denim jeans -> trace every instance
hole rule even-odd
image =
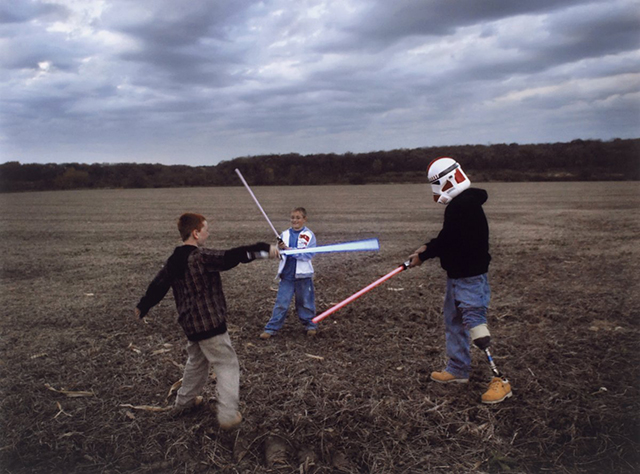
[[[446,339],[446,352],[449,359],[445,370],[457,377],[468,378],[471,366],[470,339],[469,330],[479,325],[487,322],[486,316],[490,298],[490,287],[486,273],[477,276],[455,279],[448,279],[443,310]]]
[[[288,309],[292,299],[295,294],[295,303],[297,315],[304,326],[306,330],[316,329],[318,325],[311,321],[315,314],[315,300],[314,287],[312,278],[305,278],[293,280],[281,280],[279,286],[275,304],[271,318],[265,327],[265,333],[274,334],[283,327],[287,314]]]

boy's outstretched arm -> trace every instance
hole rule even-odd
[[[262,242],[253,245],[237,247],[224,251],[212,250],[204,249],[202,253],[206,263],[210,271],[225,271],[235,267],[241,263],[248,263],[256,259],[273,258],[279,258],[279,252],[277,246]]]
[[[146,292],[137,305],[135,309],[135,315],[139,318],[144,318],[150,309],[161,301],[167,293],[171,285],[171,278],[166,264],[156,276],[149,285]]]
[[[269,258],[274,259],[278,259],[280,258],[280,254],[278,246],[274,245],[270,245],[269,254]]]

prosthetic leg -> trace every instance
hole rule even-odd
[[[490,342],[490,333],[486,324],[481,324],[470,329],[470,335],[473,343],[486,354],[488,362],[494,375],[487,392],[482,395],[482,403],[491,404],[499,403],[512,396],[511,386],[508,381],[498,369],[493,359],[489,350]]]
[[[485,352],[486,356],[492,371],[496,377],[503,377],[502,373],[498,370],[493,359],[489,350],[490,342],[490,333],[486,324],[480,324],[470,330],[470,333],[472,341],[478,348]]]

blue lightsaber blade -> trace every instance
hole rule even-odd
[[[378,238],[376,238],[362,240],[328,245],[317,247],[298,249],[280,250],[280,255],[291,255],[309,253],[318,253],[341,252],[364,251],[380,250]]]

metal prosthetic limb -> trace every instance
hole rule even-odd
[[[502,373],[498,369],[495,363],[489,350],[490,342],[490,334],[486,324],[482,324],[475,327],[470,330],[470,334],[473,342],[477,347],[485,352],[487,359],[492,371],[497,377],[504,378]]]
[[[495,364],[490,352],[488,348],[485,348],[484,351],[492,371],[496,376],[500,378],[504,378],[502,373],[498,370]]]

